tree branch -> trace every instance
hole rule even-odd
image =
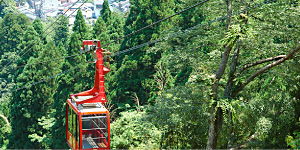
[[[263,19],[253,15],[253,14],[249,16],[254,17],[252,18],[256,19],[263,22],[269,22],[275,24],[275,22],[273,21]]]
[[[240,52],[239,44],[237,44],[241,41],[239,40],[236,45],[236,50],[234,52],[234,57],[233,55],[232,60],[229,73],[228,78],[227,84],[224,92],[224,96],[225,98],[229,98],[230,97],[233,84],[234,76],[235,76],[234,74],[236,70],[237,63],[239,56],[239,50]]]
[[[238,76],[239,75],[245,70],[251,67],[261,64],[272,61],[281,59],[287,56],[285,55],[280,55],[278,56],[272,57],[257,61],[253,63],[245,64],[242,69],[238,72]]]
[[[268,70],[282,63],[291,58],[292,58],[292,57],[296,52],[300,50],[300,46],[298,46],[287,55],[284,57],[280,59],[279,60],[267,65],[267,66],[264,67],[259,70],[250,76],[246,81],[246,82],[243,83],[233,92],[232,97],[234,97],[248,84],[252,81],[254,80],[254,78],[263,73],[267,70]]]
[[[234,150],[241,149],[247,146],[245,145],[247,144],[251,141],[253,141],[257,136],[255,132],[254,134],[252,134],[248,140],[244,142],[234,146],[230,148],[230,150]]]
[[[9,127],[10,125],[10,124],[6,116],[5,116],[1,114],[0,113],[0,117],[2,117],[7,124]]]

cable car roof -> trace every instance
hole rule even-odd
[[[70,103],[71,104],[73,109],[78,113],[79,113],[80,111],[81,115],[97,114],[104,113],[108,113],[108,111],[103,104],[99,102],[97,103],[93,103],[79,104],[77,107],[76,102],[76,101],[81,100],[87,99],[91,97],[89,96],[78,96],[76,100],[72,99],[68,99],[68,103]]]

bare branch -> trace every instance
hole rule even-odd
[[[253,63],[245,64],[242,69],[238,72],[238,76],[239,75],[245,70],[251,67],[261,64],[272,61],[281,59],[282,58],[286,57],[286,55],[280,55],[278,56],[272,57],[257,61]]]
[[[252,81],[254,80],[254,78],[263,73],[267,70],[268,70],[282,63],[291,58],[292,58],[292,57],[296,52],[300,50],[300,46],[298,46],[287,55],[284,57],[280,59],[279,60],[267,65],[267,66],[264,67],[259,70],[250,76],[246,81],[246,82],[243,83],[233,92],[232,97],[234,97],[248,84]]]
[[[2,117],[7,124],[9,127],[10,125],[10,124],[6,116],[5,116],[1,114],[0,113],[0,117]]]
[[[137,106],[136,106],[138,114],[140,112],[140,108],[139,99],[135,91],[132,97],[131,95],[132,100],[136,102]]]

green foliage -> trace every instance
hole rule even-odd
[[[270,3],[258,8],[248,10],[236,16],[232,16],[229,31],[225,29],[226,21],[210,23],[177,36],[168,38],[164,41],[111,58],[110,73],[105,76],[105,82],[107,97],[112,103],[110,109],[118,108],[117,119],[111,123],[111,147],[117,149],[193,149],[206,148],[208,133],[209,111],[215,101],[218,107],[222,109],[223,117],[222,126],[218,140],[217,148],[237,148],[264,148],[299,148],[299,126],[297,122],[300,115],[300,90],[299,61],[297,56],[280,65],[269,70],[258,76],[236,95],[232,95],[237,88],[258,70],[279,59],[257,64],[243,70],[244,65],[280,55],[285,55],[297,46],[299,41],[299,2],[283,0]],[[86,25],[80,9],[77,14],[72,33],[69,35],[68,20],[63,15],[54,33],[47,35],[48,42],[37,44],[21,58],[17,54],[22,51],[29,50],[31,44],[39,40],[38,36],[43,32],[43,23],[47,28],[55,19],[50,17],[42,23],[37,19],[31,24],[28,17],[23,14],[16,14],[14,2],[10,0],[4,0],[0,5],[0,64],[4,67],[12,58],[20,59],[17,63],[0,71],[0,88],[1,92],[26,86],[24,89],[11,93],[1,94],[0,99],[0,113],[9,118],[11,126],[6,123],[5,119],[0,119],[0,148],[5,149],[33,149],[67,149],[65,127],[65,120],[66,100],[70,94],[80,92],[91,88],[94,80],[94,65],[80,65],[90,59],[90,55],[81,55],[63,60],[42,64],[27,66],[17,69],[16,65],[24,65],[80,53],[83,39],[97,39],[101,41],[102,46],[114,40],[131,33],[199,2],[195,0],[131,0],[130,13],[125,15],[109,11],[108,0],[104,1],[101,15],[93,27]],[[201,23],[210,21],[226,15],[226,0],[211,1],[154,26],[139,32],[132,36],[103,47],[114,53],[161,37],[168,36],[181,29],[186,29]],[[216,78],[215,74],[221,62],[221,58],[224,52],[224,47],[232,47],[224,73],[218,83],[217,98],[212,101],[212,87]],[[239,11],[263,1],[233,1],[232,7],[234,12]],[[71,68],[80,64],[78,68],[59,77],[33,86],[28,85]],[[233,53],[239,51],[239,56],[235,67],[233,67]],[[134,105],[138,111],[130,110]],[[226,93],[229,84],[233,85]]]
[[[42,22],[37,18],[37,20],[36,18],[32,24],[38,35],[40,37],[44,44],[48,43],[47,42],[47,40],[44,33],[43,26]]]
[[[75,32],[80,35],[79,39],[81,40],[85,39],[85,37],[87,33],[88,30],[86,25],[84,17],[83,17],[81,9],[78,9],[77,14],[75,18],[75,19],[72,31]]]
[[[102,18],[108,25],[112,18],[111,15],[112,14],[110,8],[109,7],[108,0],[104,0],[101,11],[100,12]]]
[[[19,50],[17,48],[20,42],[21,44],[23,34],[29,24],[29,18],[25,16],[27,15],[21,14],[17,15],[8,13],[8,14],[4,16],[3,20],[0,26],[1,26],[0,31],[0,46],[1,50],[0,55],[2,55],[6,52],[19,52]]]
[[[146,103],[149,98],[153,100],[154,95],[150,92],[155,90],[151,79],[155,73],[154,68],[155,64],[160,58],[160,53],[147,52],[147,47],[145,47],[126,53],[126,55],[120,55],[117,59],[118,59],[117,72],[115,73],[118,83],[119,84],[114,87],[117,97],[111,97],[119,103],[124,103],[135,92],[140,99],[141,103]],[[173,9],[174,7],[174,0],[154,1],[149,1],[131,1],[131,12],[128,17],[125,24],[125,34],[129,34],[157,21],[161,19],[174,13]],[[164,22],[149,28],[141,31],[134,35],[129,38],[125,38],[122,42],[120,49],[120,51],[124,50],[128,48],[133,47],[146,42],[159,38],[162,31],[168,29],[172,27],[172,21]]]
[[[2,18],[8,13],[16,13],[17,11],[15,3],[13,0],[2,0],[0,3],[0,17],[2,17]]]
[[[125,112],[125,111],[120,114],[121,116],[115,121],[111,124],[111,136],[112,134],[111,143],[111,148],[116,149],[159,149],[159,141],[161,133],[161,131],[157,128],[150,122],[146,119],[147,115],[145,112],[129,111]]]
[[[55,28],[55,33],[54,40],[57,46],[60,42],[62,42],[62,43],[65,47],[66,49],[66,46],[69,34],[69,29],[68,24],[69,26],[69,21],[66,16],[62,16],[64,15],[60,16],[57,17],[60,17],[59,23],[58,27]]]
[[[158,128],[163,132],[161,138],[160,144],[160,148],[167,149],[186,149],[205,148],[206,144],[206,134],[208,130],[208,113],[205,112],[207,108],[206,108],[209,101],[209,93],[205,93],[205,85],[201,84],[191,80],[191,81],[182,86],[176,86],[170,89],[164,91],[156,100],[154,106],[149,106],[149,118],[155,125]]]
[[[293,135],[294,133],[294,137],[289,135],[289,136],[286,137],[286,141],[288,146],[289,146],[293,149],[299,149],[300,147],[300,132],[294,132]],[[300,126],[300,119],[299,117],[299,122],[297,122],[298,126]]]
[[[60,68],[57,68],[57,64],[62,62],[50,62],[46,64],[37,64],[39,65],[25,67],[21,74],[20,73],[16,79],[17,81],[17,88],[21,87],[26,86],[26,89],[19,91],[13,93],[13,98],[11,101],[12,132],[10,136],[10,142],[8,145],[9,148],[47,148],[47,146],[39,142],[42,142],[33,137],[39,136],[43,136],[49,134],[50,129],[46,129],[46,128],[38,124],[39,120],[38,119],[43,117],[47,117],[50,112],[53,99],[54,92],[57,87],[57,85],[54,80],[47,81],[43,84],[39,84],[34,86],[28,86],[28,85],[46,78],[60,72]],[[38,57],[30,57],[27,63],[36,63],[42,60],[49,60],[57,57],[61,57],[61,55],[56,48],[53,41],[48,43],[38,51]]]

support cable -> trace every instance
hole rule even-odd
[[[178,36],[178,35],[187,33],[191,31],[192,30],[209,25],[215,22],[223,21],[224,20],[228,17],[234,16],[244,12],[252,9],[261,7],[262,5],[270,3],[276,1],[274,0],[269,0],[264,2],[263,2],[247,8],[243,10],[237,12],[224,16],[218,18],[192,27],[187,29],[176,32],[164,37],[154,40],[138,45],[134,47],[123,50],[112,54],[109,56],[113,56],[128,52],[145,46],[156,43],[165,39],[166,39]],[[62,59],[73,57],[84,54],[86,53],[78,53],[80,54],[76,54],[64,57],[54,59],[46,61],[42,61],[37,63],[28,64],[20,66],[17,66],[17,68],[21,68],[27,66],[35,65],[38,64],[45,63]]]
[[[168,36],[163,37],[152,41],[146,42],[148,43],[141,44],[137,46],[123,50],[119,52],[114,53],[109,56],[105,56],[103,59],[107,58],[108,57],[119,55],[145,46],[156,43],[165,39],[178,36],[178,35],[182,34],[182,35],[190,32],[191,30],[202,27],[206,25],[210,25],[212,23],[224,20],[225,19],[228,17],[230,17],[255,8],[258,8],[264,5],[275,1],[276,0],[269,0],[264,2],[263,2],[247,8],[243,10],[233,13],[229,15],[224,16],[214,20],[209,21],[209,22],[197,25],[182,31],[181,30],[177,32],[173,33]],[[87,63],[95,63],[94,61],[92,62],[87,62],[76,66],[61,73],[54,75],[42,80],[38,81],[26,86],[21,87],[17,89],[4,91],[1,91],[0,94],[1,95],[5,93],[18,91],[35,85],[49,80],[66,73],[71,71]],[[76,55],[80,55],[81,53],[79,54],[74,54]],[[33,64],[27,64],[30,65],[35,65]],[[62,57],[61,59],[63,59]]]
[[[155,22],[155,23],[148,25],[134,32],[124,36],[120,38],[108,43],[103,45],[102,47],[108,46],[109,45],[122,39],[133,35],[141,31],[157,24],[168,19],[180,14],[191,9],[203,4],[209,1],[210,0],[204,0],[206,1],[202,1],[181,11],[176,13],[172,15]],[[58,60],[72,57],[77,56],[82,54],[84,53],[79,53],[81,54],[77,54],[64,57],[54,59],[46,61],[43,61],[38,63],[30,64],[26,64],[29,65],[33,65],[41,63],[45,63]],[[21,65],[23,66],[17,66],[17,68],[21,68],[25,66],[26,65]]]
[[[130,36],[135,34],[141,31],[157,24],[168,19],[180,14],[191,9],[203,4],[209,1],[210,0],[205,0],[203,1],[202,1],[194,5],[183,10],[172,15],[167,17],[155,22],[140,29],[134,32],[124,36],[113,41],[103,45],[103,47],[107,46],[115,42]]]

